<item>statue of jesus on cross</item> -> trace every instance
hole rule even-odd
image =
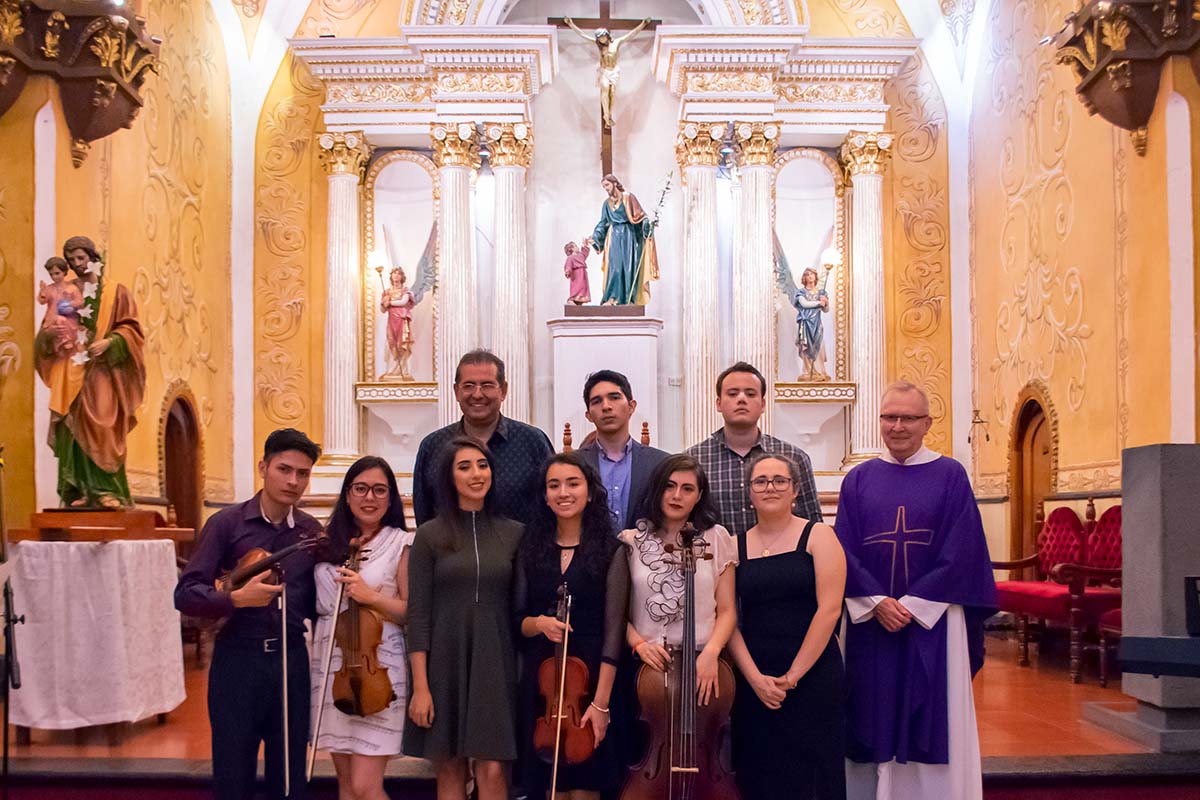
[[[600,90],[600,97],[603,128],[610,131],[613,123],[613,107],[616,89],[619,79],[619,51],[622,44],[650,24],[652,19],[646,17],[626,34],[614,39],[608,29],[604,27],[597,28],[591,36],[578,27],[570,17],[565,17],[564,22],[581,37],[588,41],[594,41],[599,51],[599,64],[597,72],[597,84]]]

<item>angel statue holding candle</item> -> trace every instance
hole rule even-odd
[[[405,270],[401,266],[393,266],[389,274],[389,286],[383,286],[383,265],[376,267],[381,282],[380,311],[386,315],[386,326],[389,369],[380,376],[384,379],[411,383],[414,379],[409,366],[415,342],[412,325],[413,310],[433,286],[435,277],[435,256],[437,237],[437,226],[435,221],[415,272],[415,281],[410,287]],[[390,262],[394,265],[400,261],[393,249],[399,238],[393,235],[389,225],[385,223],[383,227]]]
[[[826,358],[823,325],[821,315],[829,312],[830,304],[826,288],[830,274],[841,261],[840,256],[834,248],[827,248],[821,253],[820,269],[806,268],[801,275],[801,284],[798,288],[777,235],[774,240],[774,261],[777,288],[787,296],[790,303],[796,310],[797,335],[796,345],[804,370],[797,380],[812,382],[821,382],[831,380],[825,368]]]

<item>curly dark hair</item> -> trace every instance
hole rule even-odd
[[[380,524],[384,526],[407,530],[403,505],[393,470],[385,459],[375,456],[364,456],[356,461],[347,471],[340,491],[326,526],[326,531],[336,552],[349,554],[349,541],[359,535],[359,527],[349,506],[348,497],[352,485],[362,473],[372,468],[378,468],[384,473],[389,490],[388,505]]]
[[[597,471],[576,451],[553,454],[543,466],[541,484],[543,491],[542,500],[535,517],[521,542],[521,556],[529,570],[557,575],[560,571],[560,558],[556,544],[557,518],[546,501],[544,489],[549,470],[554,465],[561,464],[578,468],[583,475],[588,486],[587,501],[581,519],[581,541],[574,557],[590,576],[597,577],[606,574],[612,554],[618,544],[613,536],[613,516],[608,507],[608,494]]]
[[[655,469],[650,478],[650,487],[645,496],[645,502],[642,511],[654,530],[662,530],[665,525],[665,517],[662,510],[662,503],[670,476],[676,472],[692,472],[696,475],[699,498],[688,519],[700,533],[721,522],[719,517],[706,474],[698,461],[688,454],[675,454],[664,459]]]

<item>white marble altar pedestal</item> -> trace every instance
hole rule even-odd
[[[637,408],[630,425],[632,436],[639,437],[643,422],[649,423],[652,445],[659,440],[658,377],[658,339],[663,327],[662,319],[640,316],[573,316],[548,319],[553,351],[554,421],[550,437],[556,450],[561,450],[564,424],[570,422],[574,447],[578,448],[593,427],[586,419],[582,390],[588,375],[602,369],[611,369],[622,373],[629,379]]]

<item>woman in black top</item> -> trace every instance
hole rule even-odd
[[[545,713],[544,704],[539,702],[537,675],[543,660],[555,657],[555,644],[562,641],[565,626],[555,618],[559,587],[565,582],[572,599],[568,653],[587,663],[591,685],[582,724],[590,728],[598,749],[582,764],[568,765],[560,757],[556,797],[574,800],[595,800],[600,792],[616,790],[623,772],[611,741],[606,739],[611,695],[624,631],[629,584],[628,562],[612,533],[606,492],[596,471],[574,452],[552,456],[544,471],[545,501],[538,520],[523,540],[517,563],[515,603],[523,657],[520,712],[523,784],[533,798],[545,798],[550,789],[551,768],[532,751],[535,721]]]
[[[727,646],[740,671],[732,718],[734,768],[743,800],[844,800],[846,793],[844,772],[845,724],[843,667],[835,632],[842,608],[846,569],[844,554],[832,527],[794,516],[791,511],[802,478],[796,464],[783,456],[762,454],[748,465],[746,478],[758,523],[738,539],[739,559],[736,574],[736,591],[739,603],[739,625]]]
[[[506,762],[516,759],[516,661],[511,626],[511,596],[513,564],[524,526],[491,513],[492,487],[492,457],[484,446],[472,439],[458,438],[445,445],[440,473],[439,514],[417,528],[409,559],[409,598],[407,638],[412,688],[403,740],[404,754],[430,759],[435,765],[439,798],[465,798],[469,758],[473,761],[479,800],[504,800],[508,797]]]

